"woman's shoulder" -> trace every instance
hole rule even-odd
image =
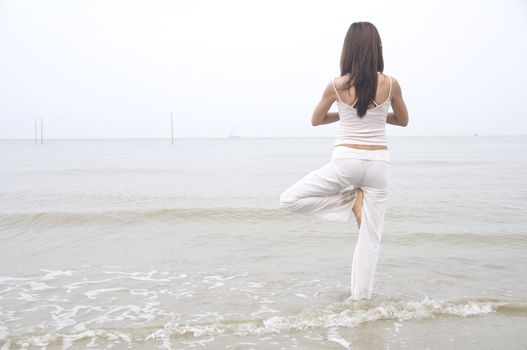
[[[391,82],[395,87],[395,85],[399,86],[399,81],[392,75],[388,75],[383,73],[379,74],[385,77],[384,78],[388,81],[389,80],[391,80]]]
[[[341,86],[347,85],[351,78],[349,73],[344,75],[334,77],[333,80],[334,84],[338,87],[343,87]],[[383,73],[379,73],[379,76],[382,76],[387,82],[390,78],[392,81],[392,83],[398,83],[398,81],[394,76]]]
[[[351,78],[349,74],[344,74],[346,75],[338,76],[333,78],[331,83],[335,85],[335,87],[339,90],[346,90],[348,85]],[[383,82],[384,82],[388,83],[390,79],[394,87],[395,86],[399,86],[399,82],[398,81],[394,76],[383,73],[380,73],[379,76],[382,76]]]
[[[391,96],[393,97],[394,94],[401,94],[401,87],[399,83],[398,79],[393,76],[385,76],[390,80],[391,86]]]
[[[338,76],[333,78],[333,81],[336,87],[340,89],[344,88],[345,85],[347,85],[350,79],[350,78],[349,74],[344,74],[346,75]]]

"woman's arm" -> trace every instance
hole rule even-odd
[[[389,124],[400,126],[407,126],[405,125],[400,125],[398,120],[394,112],[389,112],[387,116],[387,118],[386,123]]]
[[[406,127],[409,120],[407,108],[402,96],[401,88],[397,80],[392,77],[393,84],[392,95],[392,101],[391,101],[393,112],[388,113],[387,120],[386,122],[389,124],[401,126]]]
[[[327,112],[326,115],[321,123],[322,124],[329,124],[340,120],[340,118],[338,112]]]
[[[339,117],[338,113],[334,112],[328,112],[332,105],[336,100],[336,95],[331,82],[330,82],[325,89],[322,97],[320,101],[316,107],[312,115],[311,122],[313,126],[332,123],[338,121]]]

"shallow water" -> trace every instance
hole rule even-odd
[[[30,140],[0,141],[0,349],[126,348],[163,349],[446,349],[525,349],[527,345],[527,234],[526,137],[479,137],[394,138],[389,142],[392,161],[392,187],[372,301],[348,300],[352,255],[357,233],[356,224],[331,222],[279,209],[278,196],[292,183],[330,160],[333,139],[183,139],[172,145],[165,140],[50,140],[39,146]]]

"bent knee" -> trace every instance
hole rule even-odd
[[[280,197],[280,204],[282,208],[287,209],[292,209],[296,201],[296,198],[292,196],[286,191],[287,192],[282,193]]]

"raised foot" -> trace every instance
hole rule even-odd
[[[357,197],[354,205],[352,210],[354,214],[357,221],[358,226],[360,229],[362,214],[362,210],[364,194],[362,190],[359,187],[357,190]]]

